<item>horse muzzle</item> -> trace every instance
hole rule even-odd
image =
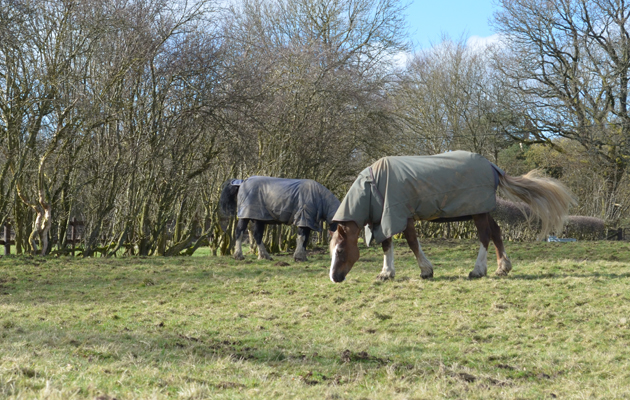
[[[344,281],[346,276],[346,274],[344,273],[331,273],[330,275],[331,281],[333,281],[335,283],[339,283]]]

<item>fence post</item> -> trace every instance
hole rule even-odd
[[[10,223],[6,222],[4,226],[4,255],[6,256],[10,255],[10,246],[11,240],[10,231],[11,233],[10,227]]]
[[[71,227],[71,253],[74,258],[75,255],[75,250],[76,230],[76,217],[73,217],[70,223]]]
[[[618,228],[617,235],[617,239],[618,241],[622,241],[623,239],[623,228]]]

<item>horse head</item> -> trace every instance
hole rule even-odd
[[[231,179],[223,183],[220,196],[219,203],[219,210],[221,214],[225,217],[233,216],[236,215],[237,209],[237,198],[238,192],[243,180]]]
[[[330,273],[330,279],[334,282],[342,282],[348,273],[359,258],[358,240],[360,230],[357,224],[352,221],[338,223],[337,229],[334,233],[330,242],[330,250],[332,259]]]

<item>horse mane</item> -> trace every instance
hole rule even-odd
[[[555,179],[544,176],[542,172],[538,170],[533,170],[524,175],[516,177],[506,175],[500,176],[500,185],[504,197],[517,203],[522,201],[530,207],[534,215],[540,218],[542,227],[540,238],[545,237],[552,232],[561,232],[565,221],[568,217],[568,213],[569,207],[578,204],[569,189],[560,182]]]
[[[233,185],[232,182],[233,180],[230,179],[223,184],[219,201],[219,210],[223,215],[228,217],[236,215],[237,207],[237,197],[240,185]]]

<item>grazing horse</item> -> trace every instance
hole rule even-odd
[[[245,180],[231,180],[224,183],[219,202],[221,212],[226,216],[237,215],[239,219],[236,227],[235,238],[235,249],[234,258],[238,260],[244,259],[241,246],[243,235],[246,231],[250,220],[254,222],[253,235],[258,247],[258,259],[272,259],[262,242],[265,224],[291,224],[298,227],[297,245],[294,254],[294,261],[306,261],[306,245],[312,230],[320,231],[320,221],[327,221],[331,231],[336,230],[336,224],[331,221],[340,203],[333,193],[319,183],[309,179],[287,179],[259,176],[252,176]]]
[[[414,226],[414,220],[425,220],[439,222],[474,220],[481,244],[473,271],[469,273],[469,278],[478,278],[487,275],[487,256],[489,241],[494,242],[498,264],[497,275],[507,275],[512,267],[503,245],[500,228],[489,213],[495,208],[497,187],[501,188],[504,196],[511,200],[526,203],[542,223],[541,237],[553,231],[560,231],[567,216],[569,207],[576,203],[570,191],[558,181],[541,175],[535,170],[519,177],[511,177],[495,165],[478,154],[461,151],[456,151],[430,156],[386,157],[379,160],[361,172],[347,193],[332,221],[340,222],[330,242],[331,261],[330,278],[333,282],[342,282],[359,257],[358,241],[360,229],[365,226],[367,244],[374,237],[377,243],[382,243],[384,254],[384,264],[378,279],[391,279],[395,276],[392,236],[402,232],[415,256],[423,278],[433,278],[433,266],[422,251]]]

